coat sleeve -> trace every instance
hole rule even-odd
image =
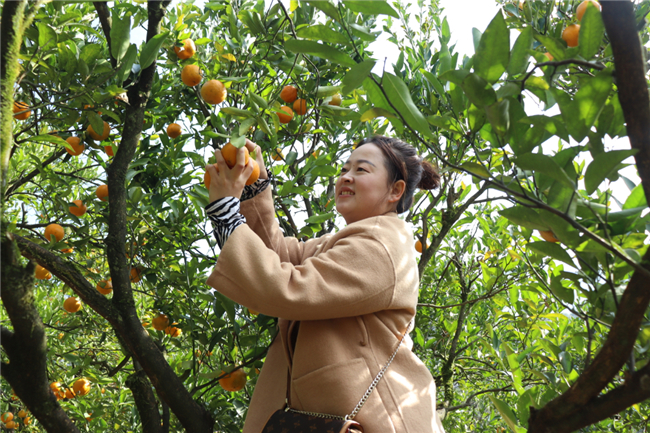
[[[305,242],[300,241],[294,237],[285,237],[280,229],[275,214],[275,210],[271,191],[271,187],[266,189],[254,197],[241,203],[241,212],[246,219],[247,224],[253,232],[257,234],[267,247],[272,250],[279,256],[281,261],[289,262],[295,265],[299,264],[307,257],[313,255],[317,248],[324,238],[311,239]]]
[[[282,260],[280,255],[266,247],[265,243],[244,223],[234,231],[222,251],[207,283],[226,296],[238,303],[267,315],[292,320],[317,320],[356,316],[390,309],[396,286],[394,267],[390,255],[383,244],[363,230],[341,238],[328,250],[306,259],[299,266]]]

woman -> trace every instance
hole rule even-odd
[[[394,351],[415,315],[418,292],[418,274],[411,233],[398,215],[411,207],[415,188],[432,189],[439,185],[439,177],[432,165],[422,161],[412,146],[388,137],[374,137],[359,143],[343,166],[335,188],[336,207],[348,225],[339,232],[303,242],[291,237],[284,237],[277,224],[268,178],[259,147],[247,140],[247,149],[255,151],[261,174],[260,181],[244,190],[245,182],[252,171],[251,164],[244,166],[244,150],[240,150],[234,167],[229,170],[219,151],[215,152],[219,171],[210,164],[210,203],[205,210],[213,222],[221,252],[207,283],[231,299],[253,310],[279,318],[279,336],[271,346],[257,383],[244,426],[244,433],[259,433],[273,412],[284,407],[290,377],[290,406],[297,410],[343,415],[351,412]],[[386,372],[356,417],[367,433],[444,432],[435,410],[435,385],[428,369],[410,350],[410,344],[403,344]]]

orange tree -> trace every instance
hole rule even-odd
[[[449,44],[451,32],[436,1],[413,6],[377,1],[297,1],[293,2],[212,1],[200,6],[162,2],[45,4],[21,1],[2,4],[2,169],[2,404],[15,412],[28,408],[34,421],[18,428],[37,431],[240,431],[256,378],[273,335],[275,321],[233,303],[203,283],[218,254],[202,209],[208,202],[202,176],[214,150],[229,142],[241,147],[245,136],[260,144],[273,177],[278,220],[285,234],[302,238],[324,235],[341,227],[331,201],[337,166],[361,137],[389,133],[410,142],[440,167],[443,179],[440,191],[417,195],[415,207],[403,218],[414,225],[414,244],[420,240],[421,299],[414,334],[414,349],[435,375],[439,388],[439,410],[448,431],[477,431],[506,427],[513,431],[571,431],[579,429],[630,429],[648,422],[648,328],[647,196],[650,186],[647,124],[650,120],[640,37],[648,42],[642,18],[650,11],[647,3],[603,2],[603,11],[587,6],[582,17],[578,46],[569,48],[562,39],[563,29],[574,22],[578,1],[507,3],[484,32],[474,31],[476,54],[462,59]],[[614,182],[632,156],[641,182],[625,179],[630,191],[626,196],[614,195],[607,179]],[[395,64],[387,65],[369,46],[382,32],[401,52]],[[239,389],[247,376],[243,390],[230,392],[218,386],[236,369]],[[51,222],[64,226],[65,237],[59,241],[42,237]],[[32,115],[22,120],[13,117],[13,100],[26,104]],[[63,308],[70,296],[81,300],[81,309],[73,313]],[[35,263],[52,273],[53,278],[34,280]],[[612,149],[609,138],[625,137],[626,146]],[[81,214],[73,200],[81,200],[88,210]],[[511,49],[511,29],[520,30]]]

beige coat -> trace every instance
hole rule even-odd
[[[418,296],[418,276],[412,236],[405,223],[393,214],[369,218],[350,224],[336,234],[301,242],[294,238],[283,236],[276,221],[271,193],[269,188],[252,199],[242,202],[241,211],[248,221],[232,233],[221,252],[207,283],[236,302],[267,315],[279,318],[279,336],[271,346],[254,391],[243,433],[258,433],[275,410],[283,408],[286,396],[287,370],[292,362],[291,407],[302,410],[341,415],[350,413],[367,390],[375,376],[386,363],[414,315]],[[355,419],[363,425],[366,433],[442,433],[443,429],[436,415],[435,385],[430,371],[410,350],[408,337],[384,376]],[[296,321],[300,321],[296,342],[290,340]]]

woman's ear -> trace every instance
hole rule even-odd
[[[405,191],[406,184],[405,184],[404,180],[397,180],[393,185],[389,193],[388,202],[391,203],[399,202]]]

